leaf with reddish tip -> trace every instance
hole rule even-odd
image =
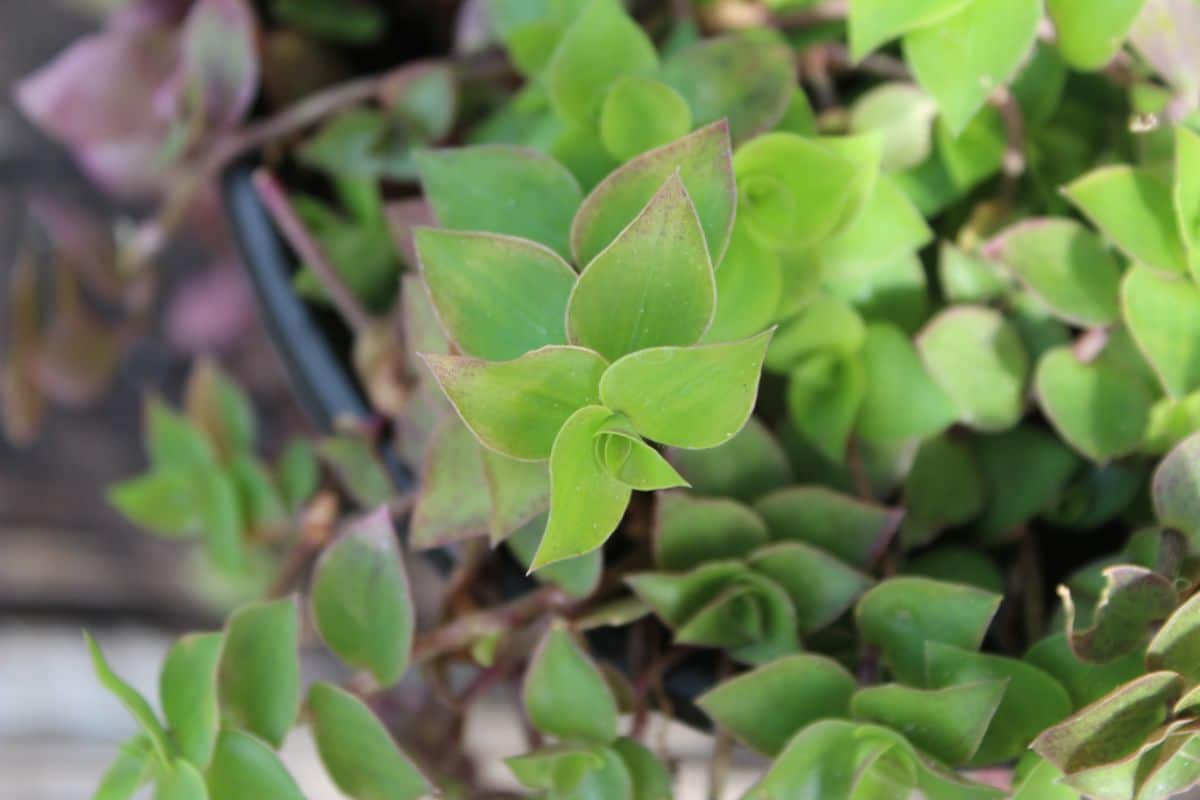
[[[1086,661],[1105,663],[1136,651],[1144,645],[1153,627],[1167,618],[1178,604],[1178,596],[1171,580],[1148,569],[1130,565],[1108,567],[1104,572],[1106,584],[1094,613],[1092,626],[1086,630],[1075,630],[1075,609],[1070,590],[1060,586],[1059,593],[1064,605],[1069,642],[1076,655]]]
[[[692,345],[699,341],[711,323],[717,303],[715,278],[699,217],[678,173],[671,175],[636,218],[612,242],[589,263],[578,278],[567,304],[566,331],[571,343],[588,347],[610,360],[650,347]]]
[[[582,203],[571,225],[571,247],[578,265],[586,265],[611,243],[642,210],[669,177],[677,171],[696,211],[713,265],[721,263],[732,230],[736,200],[728,125],[722,121],[704,127],[681,139],[636,157],[601,181]]]
[[[419,228],[414,237],[424,279],[440,321],[464,354],[495,361],[514,359],[543,346],[567,344],[564,323],[567,300],[576,281],[574,270],[553,251],[538,243],[514,237],[487,233]]]
[[[821,548],[858,567],[869,568],[885,549],[896,531],[903,516],[902,512],[856,499],[823,487],[789,487],[766,495],[755,504],[755,508],[765,521],[771,539],[775,541],[799,541]]]
[[[198,0],[192,7],[183,25],[181,37],[181,52],[185,82],[189,90],[188,98],[199,104],[194,110],[210,128],[227,129],[239,123],[249,110],[256,94],[259,82],[258,25],[254,11],[245,0]]]
[[[1167,720],[1170,708],[1182,692],[1183,682],[1178,674],[1161,671],[1148,674],[1120,687],[1061,723],[1045,731],[1032,743],[1031,748],[1064,772],[1070,774],[1116,761],[1138,750],[1144,738]]]
[[[512,458],[537,461],[548,457],[558,432],[569,417],[581,408],[599,401],[601,377],[608,365],[595,352],[579,347],[547,346],[510,361],[492,362],[467,357],[427,355],[424,360],[462,419],[483,445]]]
[[[768,755],[778,755],[794,735],[809,724],[820,719],[842,717],[848,714],[850,697],[856,686],[855,678],[841,665],[829,658],[813,654],[798,654],[783,658],[719,684],[696,700],[697,704],[718,724],[758,751]]]

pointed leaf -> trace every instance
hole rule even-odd
[[[1152,484],[1152,495],[1155,513],[1161,524],[1176,528],[1193,538],[1200,533],[1200,433],[1189,437],[1175,447],[1159,464],[1154,473]]]
[[[218,670],[224,639],[221,633],[187,635],[178,640],[168,652],[161,671],[159,690],[160,703],[168,728],[183,757],[200,769],[205,769],[211,757],[220,725],[220,712],[218,698]]]
[[[717,303],[712,323],[701,341],[707,343],[729,341],[746,337],[766,329],[775,318],[783,291],[783,274],[779,257],[750,234],[744,225],[735,224],[729,246],[716,274]]]
[[[212,761],[205,774],[210,796],[215,800],[262,800],[267,797],[276,800],[304,800],[304,796],[283,764],[269,746],[259,739],[241,731],[228,729],[222,731],[218,738]]]
[[[728,125],[723,120],[704,127],[681,139],[638,156],[612,173],[597,185],[584,201],[571,225],[571,247],[578,265],[587,265],[618,236],[641,212],[668,179],[677,172],[695,209],[713,265],[721,262],[732,230],[736,200]]]
[[[1171,670],[1182,674],[1189,684],[1200,683],[1200,595],[1194,595],[1171,615],[1150,641],[1146,654],[1146,667],[1153,670]]]
[[[858,433],[867,440],[881,443],[933,436],[951,424],[958,416],[952,401],[927,372],[912,344],[900,330],[890,325],[873,324],[868,327],[862,354],[866,389],[858,417]]]
[[[697,699],[697,703],[707,715],[751,747],[767,755],[778,755],[794,735],[808,725],[821,719],[841,717],[848,715],[850,698],[857,685],[853,676],[837,662],[820,655],[800,654],[780,659],[721,683]]]
[[[317,630],[330,649],[349,665],[369,670],[382,686],[390,686],[401,677],[408,663],[415,626],[413,603],[394,529],[386,510],[380,509],[348,526],[334,543],[324,551],[315,569],[311,591],[312,615]]]
[[[850,130],[855,133],[877,130],[884,134],[883,169],[889,171],[904,170],[924,162],[932,152],[933,121],[937,112],[936,103],[921,89],[909,83],[894,82],[881,84],[867,91],[856,99],[851,109]]]
[[[544,536],[531,566],[534,570],[551,563],[592,551],[604,543],[619,524],[631,496],[630,488],[611,477],[594,456],[594,438],[613,414],[607,408],[592,405],[579,409],[566,421],[555,440],[550,457],[551,509]]]
[[[440,321],[464,354],[494,361],[510,360],[547,345],[566,345],[564,318],[567,300],[576,279],[575,272],[551,249],[528,240],[488,233],[420,228],[413,234],[424,280]]]
[[[800,542],[781,542],[758,550],[747,560],[752,569],[770,578],[786,592],[794,605],[799,631],[803,635],[819,631],[837,620],[873,583],[870,577],[850,567],[843,562],[823,551]]]
[[[490,539],[493,544],[503,540],[512,533],[548,510],[550,497],[549,471],[546,462],[526,462],[508,458],[488,449],[479,447],[491,505]]]
[[[507,362],[490,362],[465,357],[426,355],[424,360],[460,416],[482,444],[508,457],[527,460],[540,460],[549,456],[556,436],[566,420],[579,409],[599,400],[599,383],[607,365],[596,353],[578,347],[548,346]]]
[[[1173,189],[1173,198],[1178,228],[1189,255],[1193,277],[1200,275],[1200,135],[1185,125],[1176,125],[1175,130],[1175,173]]]
[[[171,749],[166,733],[154,712],[142,695],[113,672],[95,640],[85,631],[84,636],[89,652],[93,669],[102,686],[117,698],[134,718],[147,736],[159,763],[164,765],[168,762]]]
[[[1160,272],[1171,273],[1188,273],[1187,252],[1176,224],[1171,186],[1154,174],[1142,168],[1117,165],[1094,170],[1065,187],[1064,193],[1112,242],[1132,259]]]
[[[1185,277],[1166,277],[1148,268],[1135,265],[1127,273],[1121,285],[1121,296],[1124,319],[1132,337],[1170,395],[1179,399],[1200,387],[1200,313],[1200,291],[1193,282]]]
[[[630,800],[669,800],[673,797],[671,776],[663,765],[649,749],[632,738],[621,737],[612,746],[611,750],[618,755],[628,771],[633,783],[633,792]]]
[[[1055,437],[1041,429],[1030,426],[1020,426],[1002,434],[977,438],[973,443],[973,452],[985,484],[986,502],[982,515],[973,526],[985,541],[999,540],[1056,501],[1081,462],[1074,452]]]
[[[366,440],[360,436],[346,434],[323,438],[316,445],[318,455],[326,462],[337,477],[341,485],[362,508],[374,508],[389,501],[394,493],[390,477]]]
[[[806,438],[826,458],[838,465],[845,463],[847,444],[866,392],[866,381],[862,363],[855,357],[816,356],[805,361],[790,373],[787,392],[789,418],[796,431]]]
[[[615,415],[604,424],[594,440],[595,455],[610,476],[633,489],[644,491],[652,491],[688,485],[669,462],[637,434],[628,420],[619,415]]]
[[[567,169],[546,155],[532,150],[503,145],[484,145],[475,147],[417,152],[416,159],[426,197],[439,223],[449,229],[484,231],[530,239],[545,245],[564,257],[569,257],[568,236],[572,218],[582,199],[582,193],[576,180]]]
[[[1102,68],[1116,55],[1146,0],[1118,0],[1100,5],[1091,4],[1083,0],[1047,0],[1047,10],[1054,23],[1057,36],[1057,45],[1065,60],[1073,67],[1080,70],[1096,70]]]
[[[327,771],[339,789],[354,800],[417,800],[428,795],[433,790],[428,781],[396,745],[388,731],[364,703],[353,695],[328,683],[315,683],[309,691],[307,705],[312,717],[312,728],[318,751]]]
[[[942,116],[953,133],[961,133],[995,88],[1009,81],[1033,46],[1042,12],[1041,0],[973,0],[950,16],[904,35],[904,56],[920,85],[936,99]]]
[[[726,344],[652,348],[627,355],[608,368],[601,379],[600,396],[606,406],[625,415],[642,435],[654,441],[671,446],[697,449],[717,446],[733,438],[746,423],[755,403],[762,364],[773,329],[751,338]]]
[[[619,159],[626,160],[648,150],[664,145],[689,133],[692,127],[692,114],[687,102],[677,91],[666,84],[649,78],[626,76],[616,80],[604,100],[599,122],[601,137],[608,152]]]
[[[863,639],[879,647],[898,678],[906,683],[923,684],[925,673],[925,642],[939,642],[970,650],[977,649],[1000,602],[999,596],[968,586],[923,578],[899,576],[888,579],[866,593],[857,604],[856,617]]]
[[[556,585],[571,597],[583,599],[590,596],[596,589],[601,579],[604,565],[603,552],[593,551],[581,556],[566,559],[541,568],[534,575],[535,579],[544,584]],[[506,540],[507,547],[521,565],[527,567],[532,561],[546,529],[546,514],[540,514]]]
[[[1056,633],[1035,644],[1026,654],[1025,660],[1053,676],[1068,692],[1076,709],[1089,705],[1123,684],[1143,674],[1144,670],[1142,655],[1137,653],[1103,664],[1095,664],[1083,661],[1077,657],[1071,649],[1065,633]]]
[[[916,0],[902,4],[881,0],[854,0],[850,5],[849,22],[849,33],[852,58],[858,61],[881,45],[910,31],[926,27],[950,16],[972,0]]]
[[[770,538],[775,541],[800,541],[820,548],[855,566],[869,568],[885,550],[900,523],[901,513],[821,487],[790,487],[766,495],[755,504],[755,508],[765,521]]]
[[[525,679],[522,696],[529,719],[539,731],[566,740],[574,740],[603,744],[611,743],[617,734],[617,706],[611,691],[595,664],[579,647],[564,627],[555,624],[545,635],[533,653]]]
[[[139,734],[122,744],[116,757],[106,770],[95,792],[92,796],[92,800],[131,800],[142,786],[149,781],[154,773],[154,753],[149,738],[144,734]]]
[[[1054,218],[1040,218],[1026,221],[1008,229],[986,247],[986,254],[1002,261],[1058,317],[1069,323],[1081,326],[1097,326],[1113,323],[1119,315],[1118,295],[1120,265],[1098,236],[1074,220]]]
[[[953,686],[941,689],[927,690],[892,684],[864,688],[855,693],[850,704],[852,714],[858,718],[883,724],[904,734],[917,746],[949,765],[960,765],[969,761],[978,748],[1005,693],[1007,682],[1003,680],[990,680]]]
[[[166,772],[158,779],[154,795],[154,800],[208,800],[209,796],[203,776],[191,762],[178,760],[167,768]]]
[[[764,493],[794,482],[792,468],[782,447],[758,419],[751,417],[739,433],[723,445],[707,450],[671,449],[668,456],[698,494],[713,496],[726,496],[745,502],[751,502]]]
[[[491,529],[494,508],[484,462],[486,450],[457,416],[451,414],[443,417],[436,425],[425,448],[418,484],[420,488],[409,524],[408,543],[415,550],[427,549],[483,535]],[[534,467],[539,466],[533,462],[521,462]],[[506,457],[495,454],[498,459]]]
[[[571,342],[591,348],[610,360],[650,347],[695,344],[708,329],[716,307],[716,283],[700,223],[679,174],[672,175],[642,211],[582,272],[567,305],[567,333]]]
[[[901,540],[906,547],[926,545],[946,527],[963,524],[978,514],[983,508],[987,498],[983,475],[968,447],[958,440],[943,436],[923,442],[904,481],[904,505],[906,513],[901,529]]]
[[[298,650],[299,614],[294,600],[286,599],[273,602],[248,605],[235,612],[227,623],[219,670],[219,692],[224,718],[275,746],[281,744],[296,718],[300,703],[300,683]],[[244,746],[238,739],[232,745],[239,750]],[[220,757],[219,751],[210,770],[215,769]]]

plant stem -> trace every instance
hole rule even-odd
[[[545,586],[511,602],[500,606],[460,617],[442,627],[419,636],[414,646],[413,661],[419,663],[466,649],[479,637],[489,634],[507,631],[524,625],[548,611],[558,611],[567,609],[571,602],[569,597],[557,587]]]
[[[326,253],[301,220],[280,181],[265,168],[260,168],[253,174],[253,181],[258,194],[286,240],[299,257],[313,272],[321,283],[332,303],[356,335],[363,335],[374,326],[375,320],[365,309],[347,285]]]

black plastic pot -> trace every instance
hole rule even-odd
[[[348,353],[336,344],[346,333],[333,318],[323,318],[294,292],[291,279],[296,267],[295,257],[281,237],[252,183],[253,162],[242,162],[231,167],[222,178],[222,190],[225,206],[255,292],[259,309],[273,344],[284,364],[292,386],[303,409],[320,429],[330,431],[337,418],[365,418],[372,414],[364,394],[348,365]],[[715,684],[718,664],[715,655],[703,652],[683,661],[666,674],[665,687],[679,719],[707,728],[707,718],[694,706],[694,699]],[[589,645],[598,657],[625,670],[629,644],[628,629],[600,629],[588,632]],[[499,577],[503,593],[511,598],[528,591],[535,585],[514,560],[506,559],[507,567]],[[411,489],[415,483],[412,473],[394,453],[385,451],[382,455],[398,488]],[[444,573],[453,565],[453,555],[446,548],[423,553]]]

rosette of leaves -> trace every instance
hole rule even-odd
[[[654,531],[654,554],[659,571],[638,573],[625,579],[635,593],[672,629],[677,643],[726,649],[735,660],[751,664],[763,663],[799,650],[802,637],[819,632],[839,618],[874,581],[861,570],[869,568],[895,530],[898,517],[890,511],[819,489],[797,488],[770,493],[753,508],[730,499],[702,497],[680,491],[660,495]],[[810,524],[816,516],[823,521],[818,527]]]
[[[328,682],[313,683],[302,698],[299,655],[300,613],[295,598],[245,605],[230,616],[222,632],[187,634],[170,647],[159,678],[160,717],[142,695],[113,672],[96,643],[87,637],[97,677],[135,719],[142,730],[126,743],[103,778],[95,796],[107,800],[127,800],[152,783],[155,797],[173,800],[247,800],[266,797],[299,800],[305,796],[276,753],[303,711],[322,761],[335,785],[349,798],[411,800],[429,795],[432,784],[396,744],[391,734],[362,697]],[[391,685],[405,672],[410,656],[414,626],[412,602],[393,527],[383,510],[348,525],[323,556],[315,571],[311,595],[313,620],[328,647],[350,665],[368,669],[384,685]]]
[[[731,341],[706,342],[717,306],[715,268],[727,246],[736,202],[727,125],[716,123],[628,162],[581,200],[576,180],[561,165],[541,154],[494,145],[426,153],[419,159],[427,197],[443,229],[418,229],[415,239],[426,289],[456,354],[422,354],[431,372],[483,452],[534,477],[548,460],[549,516],[531,567],[536,568],[597,550],[618,526],[633,493],[683,485],[684,481],[651,443],[687,448],[711,448],[729,440],[745,425],[753,406],[770,331]],[[495,204],[494,192],[513,192],[513,187],[541,195],[527,203]]]

